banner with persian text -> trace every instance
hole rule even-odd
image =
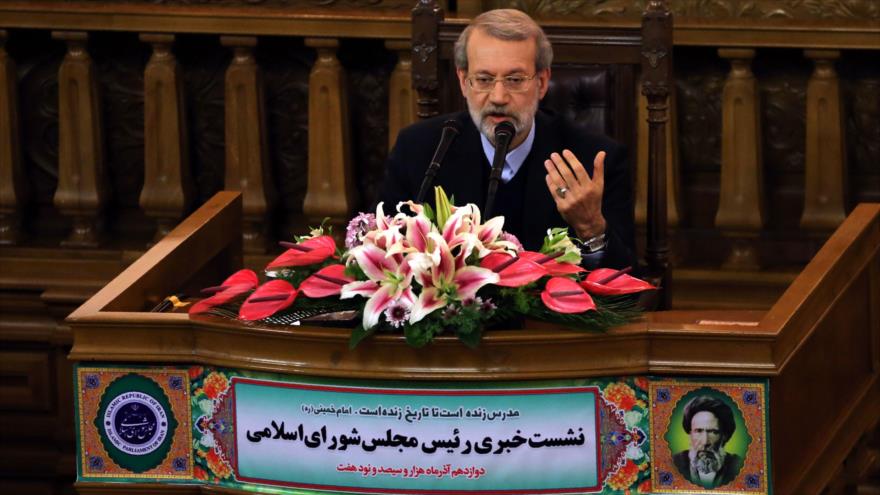
[[[443,382],[381,381],[293,376],[214,368],[77,366],[78,477],[81,482],[129,482],[198,483],[264,493],[291,494],[584,494],[713,493],[758,495],[771,493],[768,450],[766,380],[709,380],[648,377],[623,377],[507,382]]]

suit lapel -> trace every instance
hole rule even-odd
[[[523,217],[523,230],[525,238],[521,240],[527,248],[536,250],[540,247],[547,228],[565,226],[566,224],[558,213],[555,202],[546,187],[544,161],[555,151],[561,151],[561,139],[553,130],[553,126],[550,118],[542,112],[538,112],[535,119],[536,131],[533,146],[525,162],[527,177],[524,212]]]

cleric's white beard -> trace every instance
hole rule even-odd
[[[700,451],[690,450],[689,455],[692,475],[697,474],[704,475],[717,473],[723,465],[726,454],[720,444],[719,447],[706,449]]]
[[[512,112],[507,108],[488,103],[481,109],[475,107],[468,100],[468,110],[474,124],[487,139],[494,145],[494,133],[496,125],[487,119],[491,115],[508,117],[515,128],[516,136],[514,139],[529,132],[534,121],[534,117],[538,107],[538,101],[536,100],[522,111],[518,113]]]

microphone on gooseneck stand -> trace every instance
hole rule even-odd
[[[489,183],[486,202],[484,210],[484,218],[491,218],[493,214],[494,202],[506,157],[510,143],[515,133],[515,128],[513,124],[508,121],[503,121],[496,126],[495,131],[495,152],[489,179]]]
[[[447,120],[443,126],[441,139],[436,149],[428,168],[425,173],[420,189],[416,198],[416,203],[421,204],[424,200],[426,194],[439,170],[444,157],[448,149],[452,142],[459,133],[458,123],[454,120]]]

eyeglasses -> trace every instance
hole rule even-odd
[[[531,81],[537,76],[537,73],[530,76],[516,74],[503,77],[494,77],[483,74],[479,74],[470,76],[466,79],[471,89],[480,93],[485,93],[493,91],[497,82],[500,81],[507,91],[513,93],[519,93],[527,90]]]

